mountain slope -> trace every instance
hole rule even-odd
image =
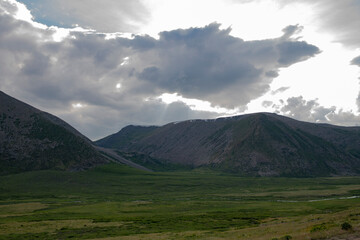
[[[105,158],[100,155],[93,147],[90,140],[88,139],[62,120],[50,114],[41,111],[11,97],[0,91],[0,174],[5,174],[25,171],[45,169],[51,169],[76,170],[83,169],[106,162]]]
[[[105,145],[109,148],[116,148],[119,142],[126,144],[127,147],[130,147],[132,143],[134,143],[144,137],[149,133],[158,128],[160,127],[155,126],[137,126],[129,125],[117,133],[116,133],[104,138],[97,141],[97,145],[101,146]]]
[[[141,136],[127,138],[123,136],[133,136],[135,132],[143,131],[145,127],[128,127],[115,134],[97,142],[99,146],[115,148],[124,153],[132,153],[143,154],[161,161],[196,167],[208,167],[242,175],[265,176],[297,176],[301,177],[310,176],[355,175],[360,174],[360,128],[354,127],[350,128],[321,124],[307,123],[268,113],[259,113],[212,120],[194,120],[168,124],[162,127],[147,129],[146,133]]]

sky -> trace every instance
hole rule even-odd
[[[258,112],[272,112],[304,121],[350,126],[360,126],[360,0],[292,0],[132,0],[51,0],[0,0],[0,90],[31,105],[60,117],[91,139],[95,140],[116,132],[127,125],[162,125],[169,122],[193,119],[204,119]]]

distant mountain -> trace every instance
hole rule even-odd
[[[196,168],[205,167],[247,176],[282,176],[305,177],[344,175],[360,175],[360,127],[343,127],[324,124],[318,124],[303,122],[274,114],[266,113],[258,113],[214,120],[193,120],[175,123],[171,123],[161,127],[127,126],[117,133],[95,142],[102,147],[116,148],[121,155],[128,156],[142,165],[158,163],[174,164]]]
[[[25,171],[47,169],[79,170],[88,168],[92,166],[106,162],[105,158],[96,151],[92,145],[91,141],[84,136],[64,121],[48,113],[39,110],[31,106],[13,98],[0,91],[0,174],[15,173]]]
[[[115,148],[119,147],[119,143],[121,143],[121,147],[131,147],[131,145],[146,136],[153,131],[159,128],[160,127],[154,126],[145,126],[147,127],[139,126],[135,126],[131,125],[124,128],[120,131],[117,133],[101,139],[97,141],[96,140],[96,145],[101,146],[105,146],[108,148]]]

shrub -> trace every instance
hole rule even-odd
[[[326,230],[327,228],[324,223],[321,224],[312,226],[312,229],[311,227],[310,232],[314,232]]]
[[[352,225],[350,224],[351,223],[345,222],[341,224],[341,229],[344,230],[348,230],[352,229]]]
[[[282,237],[281,236],[280,240],[288,240],[292,239],[292,236],[288,235],[286,235]]]

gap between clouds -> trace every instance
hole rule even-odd
[[[54,0],[50,1],[44,0],[18,0],[31,8],[31,13],[34,17],[35,21],[42,22],[45,24],[68,28],[79,25],[85,28],[95,29],[99,31],[111,33],[112,32],[134,32],[151,17],[148,10],[140,0],[115,0],[103,0],[100,2],[96,0],[77,1],[71,0]]]

